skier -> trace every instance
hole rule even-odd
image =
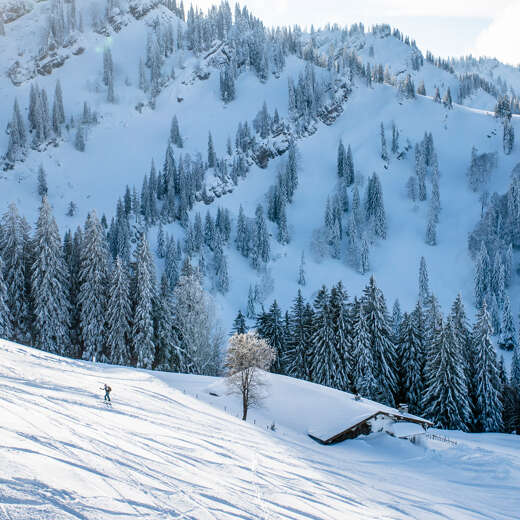
[[[110,404],[111,400],[110,397],[111,387],[109,386],[105,383],[103,388],[99,388],[105,391],[104,401],[109,402]]]

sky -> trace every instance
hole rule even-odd
[[[328,22],[346,25],[361,21],[367,26],[377,23],[389,23],[415,39],[422,50],[430,50],[436,55],[445,57],[467,55],[496,57],[502,61],[515,65],[520,64],[520,32],[517,27],[520,19],[520,0],[341,0],[242,0],[240,4],[245,5],[268,25],[282,25],[321,26]],[[215,2],[215,0],[194,0],[195,4],[204,9]]]

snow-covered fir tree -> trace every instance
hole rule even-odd
[[[454,333],[452,323],[449,318],[445,323],[438,319],[433,336],[433,342],[429,349],[425,370],[425,389],[422,404],[425,413],[438,427],[448,429],[456,429],[467,431],[470,417],[470,405],[467,394],[467,384],[463,361]]]
[[[137,367],[140,368],[151,369],[153,366],[155,355],[153,312],[157,292],[154,265],[146,235],[143,231],[140,235],[135,253],[135,268],[133,286],[134,310],[132,324],[132,338]]]
[[[106,320],[106,350],[105,352],[111,363],[119,365],[131,365],[130,339],[131,305],[129,279],[127,271],[121,258],[117,257],[111,272],[109,282],[108,298]]]
[[[64,261],[60,234],[50,206],[46,198],[44,196],[35,229],[34,246],[35,255],[31,273],[31,294],[34,320],[33,325],[35,342],[43,350],[60,355],[66,354],[70,345],[69,327],[68,272]]]
[[[501,391],[496,353],[491,340],[492,329],[490,317],[485,302],[478,314],[476,322],[472,332],[472,338],[476,355],[475,361],[476,387],[476,408],[475,413],[477,431],[500,431],[502,427],[502,404],[499,397]]]
[[[79,288],[78,301],[80,308],[80,321],[81,337],[83,348],[83,359],[91,361],[99,360],[103,356],[104,336],[104,330],[106,315],[108,276],[108,251],[103,229],[95,211],[91,211],[87,218],[83,235],[79,275],[80,284]]]

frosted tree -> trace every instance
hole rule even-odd
[[[430,294],[429,283],[429,278],[428,271],[425,258],[421,255],[419,270],[419,280],[418,284],[419,290],[419,300],[422,305],[426,302]]]
[[[111,363],[118,365],[128,365],[131,363],[130,342],[130,333],[131,307],[129,281],[128,274],[120,257],[117,256],[109,279],[108,300],[106,318],[106,355],[109,359]]]
[[[3,19],[3,15],[0,15],[0,36],[6,36],[5,28]]]
[[[429,210],[437,224],[439,221],[439,217],[441,208],[440,197],[439,184],[438,175],[434,175],[432,179],[432,190],[430,202],[430,206]]]
[[[429,350],[428,358],[425,369],[425,391],[422,405],[425,413],[439,428],[467,431],[470,414],[470,406],[467,395],[467,385],[463,361],[455,337],[451,320],[447,319],[445,326],[440,319],[436,325],[433,337],[433,342]]]
[[[156,324],[155,331],[156,357],[155,356],[154,366],[156,370],[167,371],[174,371],[178,372],[180,369],[180,359],[182,354],[179,350],[173,325],[174,311],[172,297],[172,293],[169,286],[169,282],[164,272],[161,278],[159,297],[156,302],[154,319]]]
[[[13,337],[13,332],[11,320],[11,315],[7,304],[8,302],[8,296],[7,287],[4,280],[4,265],[1,255],[0,258],[0,338],[5,338],[7,339]]]
[[[249,319],[255,318],[256,316],[256,301],[254,288],[251,284],[249,287],[247,305],[247,309],[246,314]]]
[[[59,125],[64,124],[66,120],[64,107],[63,100],[63,96],[61,84],[59,80],[57,80],[55,91],[54,100],[53,111],[56,115],[55,119]]]
[[[382,121],[380,127],[381,147],[381,159],[383,159],[383,161],[387,162],[389,158],[388,155],[386,140],[385,133],[385,129],[383,124]]]
[[[337,173],[340,178],[344,177],[346,173],[346,152],[345,147],[342,141],[340,139],[340,142],[338,146],[337,161]]]
[[[235,319],[233,323],[232,333],[235,334],[244,334],[247,332],[247,328],[246,319],[244,315],[241,310],[239,310]]]
[[[223,335],[216,317],[214,304],[212,299],[203,289],[197,274],[188,263],[174,289],[173,300],[175,310],[174,327],[179,340],[179,350],[182,354],[180,358],[180,372],[208,375],[218,375],[221,361],[221,347],[223,339]]]
[[[213,139],[210,131],[208,138],[208,144],[207,163],[209,168],[214,168],[216,165],[217,160],[216,155],[214,148]]]
[[[30,273],[29,268],[31,251],[29,233],[27,223],[19,214],[16,205],[11,203],[2,218],[0,238],[0,251],[4,264],[4,278],[7,289],[7,303],[10,313],[13,335],[9,339],[21,342],[28,341],[29,319],[29,295],[26,288],[30,285]]]
[[[400,303],[398,299],[396,299],[393,306],[392,311],[391,323],[392,333],[394,344],[398,344],[399,340],[400,330],[403,318],[403,316],[401,312],[401,308]]]
[[[511,311],[511,307],[509,297],[507,294],[504,300],[504,305],[502,315],[502,319],[499,339],[498,340],[498,345],[501,349],[512,351],[516,348],[517,338],[515,327]]]
[[[112,55],[110,47],[105,47],[103,53],[103,83],[107,88],[107,100],[110,104],[115,102],[114,85],[114,71]]]
[[[56,354],[63,355],[68,352],[69,342],[69,321],[68,274],[62,252],[61,239],[58,228],[47,200],[44,196],[40,210],[35,230],[34,245],[35,256],[31,272],[31,292],[33,308],[34,323],[33,321],[35,343],[43,350]]]
[[[263,372],[269,370],[276,357],[276,351],[266,342],[253,331],[246,334],[235,334],[229,341],[226,359],[227,383],[233,393],[237,393],[241,396],[243,412],[242,420],[246,421],[249,408],[258,404],[265,396],[263,389],[265,382]]]
[[[14,101],[13,114],[10,122],[8,126],[8,131],[9,135],[8,146],[6,156],[7,160],[13,163],[16,161],[21,159],[24,155],[27,141],[27,136],[24,123],[20,111],[17,100]]]
[[[441,98],[439,88],[440,87],[436,87],[434,97],[433,99],[435,103],[441,103]]]
[[[437,245],[437,226],[435,217],[435,213],[433,211],[429,211],[428,221],[427,224],[425,238],[425,243],[428,245],[433,246]]]
[[[517,342],[514,349],[512,358],[511,365],[510,377],[512,386],[518,391],[520,392],[520,342]]]
[[[179,148],[183,148],[183,140],[180,131],[178,119],[176,115],[172,118],[172,121],[170,131],[170,142]]]
[[[336,356],[339,360],[334,377],[333,386],[338,389],[346,391],[350,390],[353,366],[353,361],[351,345],[351,327],[349,311],[348,295],[341,281],[336,286],[332,288],[330,298],[330,310],[334,335],[334,346]]]
[[[47,195],[48,191],[47,179],[45,170],[41,164],[38,170],[38,194],[41,198]]]
[[[375,366],[371,344],[371,340],[366,315],[362,304],[356,301],[354,303],[352,336],[354,364],[353,381],[356,392],[369,400],[378,398],[378,387],[375,375]]]
[[[289,315],[290,321],[290,335],[286,359],[286,370],[287,374],[293,377],[301,379],[308,379],[309,375],[308,356],[310,349],[312,333],[312,328],[313,316],[312,309],[306,305],[300,289],[294,301]]]
[[[369,247],[368,240],[364,236],[361,241],[361,245],[359,257],[359,265],[358,269],[361,274],[365,274],[370,271],[369,251]]]
[[[490,262],[486,247],[482,241],[480,252],[477,257],[475,268],[474,280],[475,282],[475,303],[478,308],[482,307],[482,304],[487,295],[489,287],[488,287],[490,275]]]
[[[106,313],[108,272],[108,252],[103,229],[94,210],[88,215],[84,231],[80,261],[79,279],[80,283],[78,301],[80,308],[80,322],[81,336],[84,348],[83,359],[91,361],[96,361],[102,356],[104,343],[103,338]]]
[[[382,239],[386,239],[387,235],[387,231],[386,214],[384,206],[382,187],[379,178],[375,172],[370,179],[368,184],[366,196],[365,207],[366,221],[371,224],[375,236]]]
[[[478,314],[476,323],[472,332],[474,346],[476,353],[476,364],[475,368],[476,378],[476,409],[475,414],[477,430],[487,432],[492,431],[496,432],[501,430],[502,424],[502,404],[500,400],[500,392],[501,392],[498,368],[495,350],[491,340],[492,328],[489,314],[485,302]]]
[[[417,94],[420,95],[425,96],[427,95],[425,85],[423,80],[422,79],[417,88]]]
[[[416,144],[415,149],[415,169],[417,178],[418,186],[418,197],[420,201],[424,201],[427,197],[426,188],[426,165],[425,156],[422,147]]]
[[[153,307],[156,296],[156,286],[153,260],[151,255],[147,238],[143,231],[140,235],[135,254],[135,269],[133,285],[135,305],[133,317],[132,336],[134,350],[137,360],[137,368],[152,369],[155,356],[153,313]]]
[[[240,205],[239,211],[237,219],[236,230],[236,235],[235,242],[237,249],[243,256],[248,257],[250,250],[250,232],[248,224],[242,205]]]
[[[298,272],[298,285],[303,286],[307,285],[306,284],[306,280],[305,263],[305,256],[303,251],[302,250]]]
[[[84,152],[86,147],[85,142],[85,132],[83,127],[80,123],[77,128],[74,144],[75,148],[77,151]]]
[[[451,109],[453,108],[452,98],[451,94],[450,87],[448,87],[444,96],[442,100],[443,104],[446,108]]]
[[[259,204],[255,212],[255,218],[253,235],[252,240],[251,259],[254,268],[258,269],[269,261],[270,257],[270,251],[269,234],[264,216],[263,207]]]
[[[223,294],[227,293],[229,289],[229,275],[228,271],[227,260],[223,250],[222,240],[220,234],[221,233],[216,233],[217,237],[215,241],[214,252],[215,280],[215,285],[217,290]]]
[[[316,297],[314,304],[314,330],[311,343],[311,349],[309,353],[311,380],[316,383],[332,387],[337,387],[336,382],[337,369],[341,366],[342,362],[335,344],[335,337],[330,306],[328,290],[323,286]]]
[[[350,144],[347,150],[347,154],[345,160],[345,179],[348,186],[351,186],[354,182],[355,178],[354,165],[352,150]]]
[[[505,155],[510,155],[513,149],[514,145],[515,136],[514,132],[514,128],[508,119],[505,119],[503,126],[503,147]]]
[[[399,131],[394,122],[392,122],[392,135],[391,150],[394,155],[398,154],[399,150]]]
[[[278,242],[282,245],[287,245],[290,241],[289,233],[288,229],[286,212],[285,205],[283,203],[280,210],[280,214],[278,218],[277,227],[278,225],[277,238]]]
[[[276,299],[270,307],[268,312],[263,312],[257,319],[256,328],[260,337],[264,338],[273,348],[276,354],[276,358],[272,368],[273,372],[281,374],[286,373],[285,367],[287,346],[283,320],[281,310]]]
[[[236,95],[235,82],[235,78],[232,66],[228,65],[221,70],[220,75],[220,90],[221,98],[226,104],[234,100]]]
[[[388,316],[386,304],[383,293],[376,285],[373,275],[368,284],[364,290],[361,302],[365,314],[369,336],[373,354],[374,366],[374,374],[376,378],[378,390],[378,399],[383,403],[393,407],[394,401],[394,394],[396,390],[396,356],[395,347],[392,340],[392,333]]]
[[[422,407],[421,403],[423,394],[424,384],[425,348],[424,347],[424,317],[420,303],[417,303],[414,311],[403,319],[398,349],[401,369],[400,372],[400,379],[403,402],[408,404],[410,412],[415,414],[422,413]]]

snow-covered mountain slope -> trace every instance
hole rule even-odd
[[[330,127],[319,122],[316,134],[299,140],[300,164],[300,184],[293,203],[287,210],[291,241],[286,247],[276,243],[276,227],[271,225],[273,255],[269,267],[275,284],[265,303],[277,298],[285,309],[297,292],[297,269],[302,250],[307,256],[307,283],[303,295],[309,299],[323,283],[330,284],[342,279],[351,294],[359,294],[367,279],[341,261],[326,258],[318,263],[310,248],[313,231],[322,225],[327,196],[333,195],[336,183],[336,155],[339,139],[352,146],[358,178],[366,180],[375,170],[381,178],[389,229],[387,240],[379,242],[370,252],[370,268],[390,301],[398,297],[408,310],[414,305],[417,295],[417,271],[421,255],[427,259],[432,288],[445,309],[461,290],[470,309],[473,302],[473,265],[467,249],[467,236],[480,217],[480,201],[467,187],[466,173],[473,144],[482,152],[498,152],[498,166],[487,189],[504,193],[512,169],[520,160],[518,145],[509,157],[502,153],[501,124],[489,113],[496,100],[480,89],[451,111],[432,101],[435,88],[453,90],[453,98],[460,82],[455,75],[426,61],[415,71],[411,61],[419,51],[383,30],[346,35],[329,29],[315,33],[316,47],[325,57],[355,51],[363,64],[382,65],[400,79],[409,73],[417,86],[423,80],[428,94],[413,100],[402,100],[393,86],[376,84],[369,87],[359,78],[354,78],[353,90],[344,106],[344,112]],[[158,167],[162,165],[173,114],[178,117],[185,146],[182,152],[206,155],[208,132],[212,131],[218,157],[224,155],[227,137],[234,138],[238,122],[252,121],[265,99],[271,112],[277,108],[282,118],[288,117],[288,77],[296,78],[306,65],[302,59],[289,54],[283,71],[262,84],[253,72],[241,73],[236,82],[236,99],[225,105],[220,98],[218,69],[211,66],[203,53],[196,59],[190,51],[178,50],[165,60],[164,71],[174,65],[177,78],[169,79],[156,101],[155,111],[146,106],[148,96],[138,89],[138,61],[145,56],[146,36],[156,18],[184,26],[173,13],[157,2],[132,0],[131,5],[145,7],[137,17],[130,13],[113,15],[117,33],[111,26],[93,31],[90,25],[91,13],[103,13],[103,2],[76,2],[85,14],[85,32],[76,34],[74,43],[56,53],[68,58],[48,75],[37,75],[34,80],[50,94],[59,78],[63,88],[66,116],[80,117],[84,100],[99,114],[99,123],[89,129],[86,152],[74,149],[74,130],[65,131],[58,145],[39,152],[30,150],[25,161],[0,175],[0,207],[16,202],[30,222],[35,222],[38,208],[37,171],[42,163],[48,175],[50,201],[62,231],[82,225],[89,210],[113,217],[117,198],[123,195],[126,185],[140,187],[153,159]],[[429,203],[412,204],[406,197],[406,181],[414,172],[413,147],[402,161],[392,155],[387,169],[380,158],[379,123],[384,122],[388,140],[392,121],[400,131],[402,149],[409,138],[412,147],[426,132],[432,132],[440,166],[441,211],[436,248],[424,245]],[[24,80],[16,87],[6,73],[17,60],[22,72],[30,70],[41,43],[41,25],[49,13],[49,2],[32,3],[32,11],[7,25],[0,49],[0,125],[7,125],[15,96],[26,116],[31,80]],[[240,203],[248,216],[253,216],[257,203],[265,203],[265,195],[285,158],[272,160],[265,171],[253,165],[245,180],[240,180],[234,191],[208,206],[198,202],[189,215],[209,209],[214,216],[218,206],[229,208],[235,223]],[[245,309],[249,284],[261,283],[261,277],[232,246],[226,249],[232,286],[226,295],[215,295],[226,330],[238,309]],[[102,77],[103,47],[110,46],[114,62],[116,104],[107,103]],[[182,240],[185,231],[176,223],[165,226],[165,231]],[[198,63],[211,74],[203,81],[193,76]],[[71,200],[78,206],[75,217],[65,216]],[[514,85],[519,72],[509,68],[508,84]],[[0,151],[7,148],[8,136],[0,132]],[[515,310],[519,303],[515,296],[516,278],[511,291]],[[158,229],[151,228],[149,237],[153,243]],[[520,135],[518,119],[513,116],[513,125]],[[464,71],[479,72],[469,63]]]
[[[240,410],[238,397],[210,397],[207,389],[219,381],[213,378],[159,373],[69,360],[7,342],[0,342],[0,382],[2,395],[0,402],[0,516],[1,520],[130,519],[184,518],[189,519],[304,519],[308,520],[444,518],[509,520],[518,516],[520,483],[519,437],[505,435],[448,433],[458,446],[447,449],[442,444],[423,447],[379,433],[333,446],[320,446],[306,436],[300,426],[320,413],[305,398],[313,384],[273,375],[264,408],[253,410],[247,424],[232,416]],[[112,386],[113,408],[104,405],[99,388],[105,382]],[[323,403],[327,403],[329,393],[337,391],[323,388]],[[275,420],[276,431],[265,428]],[[291,421],[299,410],[300,421]]]

